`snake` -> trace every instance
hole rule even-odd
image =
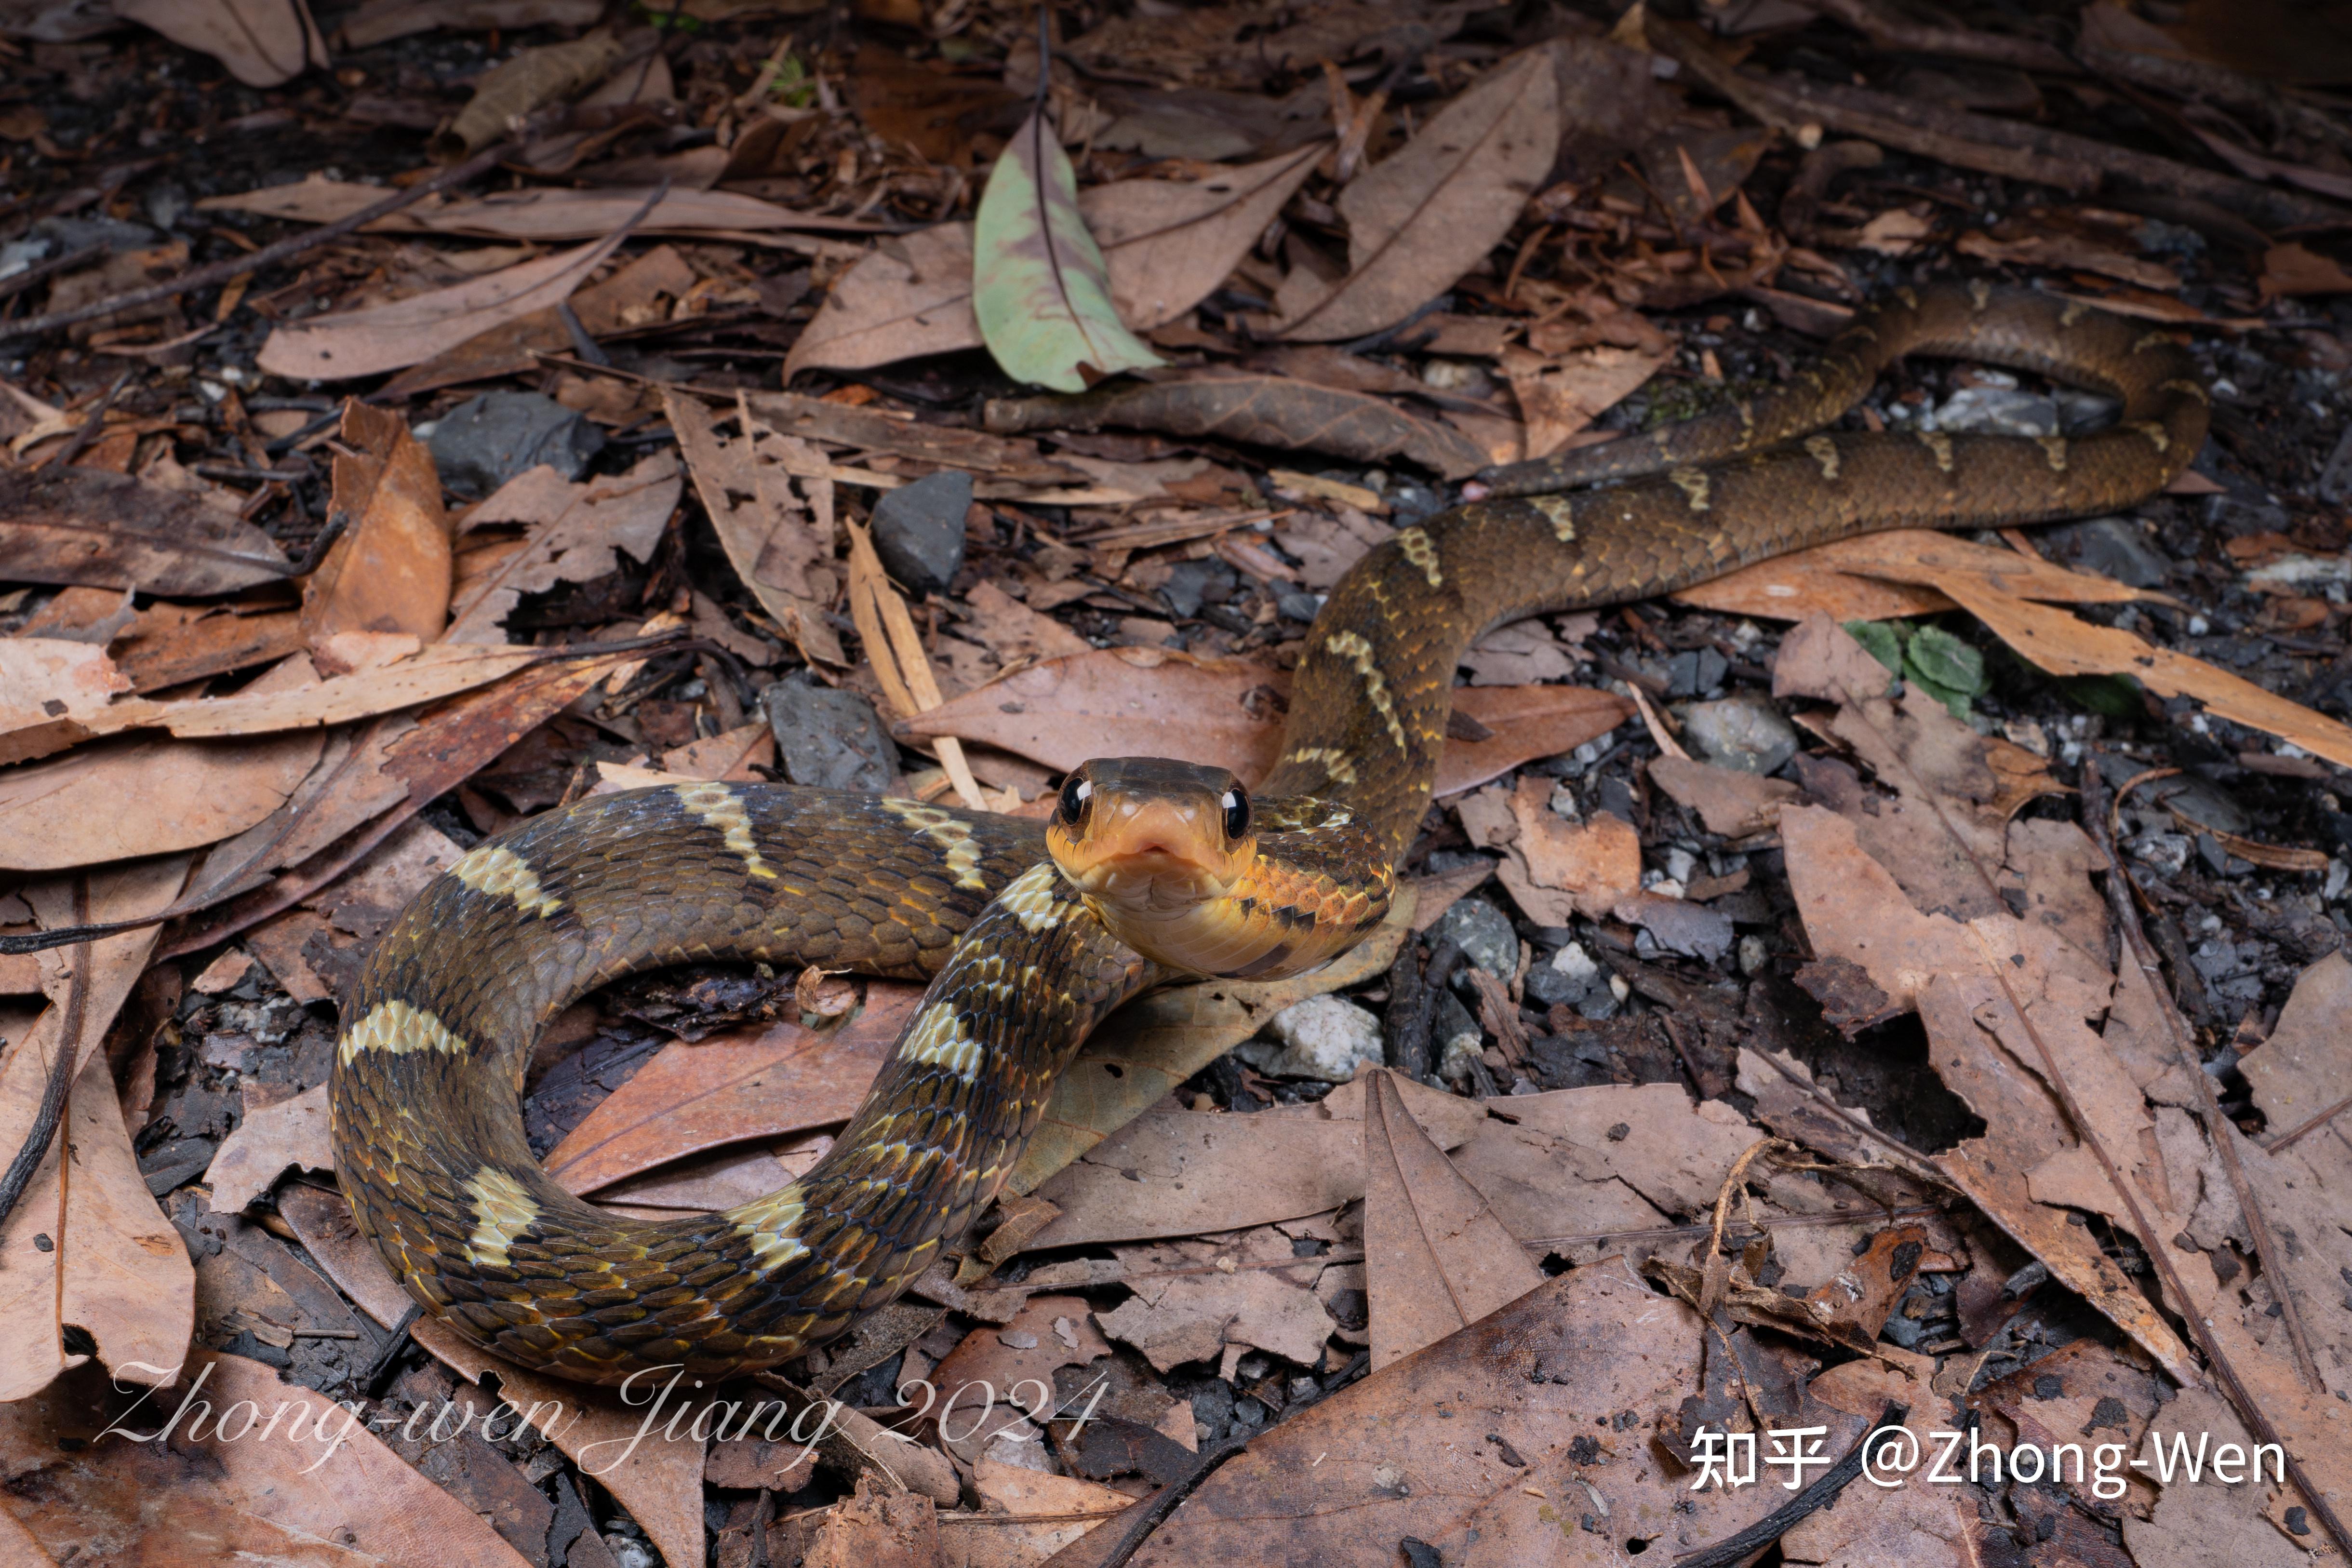
[[[331,1151],[356,1223],[424,1313],[520,1366],[602,1385],[666,1370],[708,1382],[780,1364],[836,1335],[940,1265],[1003,1187],[1077,1047],[1109,1013],[1145,990],[1203,976],[1274,979],[1323,964],[1381,924],[1396,899],[1397,869],[1430,805],[1459,658],[1487,628],[1531,615],[1650,598],[1799,548],[1893,527],[1984,528],[2118,510],[2164,488],[2203,444],[2210,399],[2176,332],[2043,293],[1951,281],[1896,289],[1861,310],[1786,383],[1692,419],[1482,475],[1476,499],[1393,531],[1336,583],[1299,647],[1276,762],[1253,788],[1223,768],[1160,758],[1097,758],[1066,774],[1045,819],[791,784],[691,782],[584,798],[471,847],[388,924],[352,984],[330,1072]],[[535,1041],[557,1012],[599,987],[643,969],[698,961],[780,962],[927,984],[866,1097],[821,1161],[776,1193],[725,1210],[656,1221],[601,1210],[554,1182],[528,1146],[520,1103]],[[2118,400],[2111,426],[2073,437],[1827,428],[1905,353],[1958,356],[2033,371]]]

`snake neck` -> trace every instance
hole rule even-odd
[[[1310,795],[1346,803],[1391,865],[1412,843],[1431,798],[1460,659],[1485,629],[1538,613],[1615,604],[1665,594],[1795,550],[1894,528],[1979,528],[2119,510],[2148,497],[2187,467],[2206,436],[2209,400],[2193,359],[2165,332],[2059,299],[1958,283],[1900,291],[1841,331],[1822,361],[1778,393],[1642,438],[1613,441],[1495,476],[1496,490],[1621,477],[1612,488],[1550,494],[1500,493],[1402,529],[1357,563],[1334,588],[1300,651],[1278,763],[1259,788],[1267,795]],[[2016,364],[2121,398],[2120,420],[2112,428],[2074,437],[1839,432],[1787,440],[1832,421],[1866,393],[1879,369],[1911,351]]]

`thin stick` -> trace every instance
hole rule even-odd
[[[118,312],[194,292],[285,260],[405,208],[432,195],[467,182],[493,167],[517,143],[511,139],[499,142],[465,162],[358,212],[254,251],[184,273],[174,279],[77,307],[0,325],[0,343],[41,335]]]
[[[1890,1400],[1883,1408],[1877,1420],[1836,1464],[1788,1503],[1740,1531],[1708,1546],[1675,1558],[1675,1568],[1727,1568],[1742,1562],[1778,1539],[1804,1518],[1832,1502],[1847,1485],[1862,1473],[1870,1440],[1881,1427],[1901,1426],[1907,1420],[1908,1407]]]
[[[87,988],[87,976],[93,952],[86,941],[75,948],[61,1012],[56,1055],[48,1065],[44,1091],[33,1126],[5,1173],[0,1173],[0,1225],[4,1225],[47,1154],[56,1134],[79,1057]],[[77,875],[73,890],[73,916],[76,926],[87,924],[89,901],[88,875]],[[21,1051],[29,1046],[29,1038],[17,1048]]]

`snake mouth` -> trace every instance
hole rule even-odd
[[[1216,833],[1213,816],[1204,820],[1203,803],[1182,798],[1110,795],[1106,792],[1084,833],[1073,835],[1056,847],[1056,857],[1066,876],[1089,899],[1136,913],[1166,917],[1227,896],[1238,876],[1233,851]]]

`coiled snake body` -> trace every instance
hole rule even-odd
[[[1053,824],[792,786],[697,784],[590,799],[483,843],[423,892],[385,932],[357,982],[331,1074],[333,1152],[357,1221],[416,1300],[466,1335],[522,1364],[598,1384],[663,1366],[709,1380],[787,1360],[902,1290],[996,1194],[1069,1058],[1101,1017],[1145,987],[1191,973],[1280,974],[1329,957],[1382,918],[1392,871],[1428,804],[1457,660],[1484,628],[1534,613],[1651,596],[1797,548],[1894,526],[1979,527],[2115,510],[2152,494],[2188,464],[2204,438],[2208,400],[2192,359],[2166,334],[2076,304],[1974,284],[1906,289],[1856,319],[1788,389],[1692,422],[1490,476],[1488,497],[1399,531],[1358,563],[1331,593],[1300,654],[1280,760],[1255,805],[1222,771],[1134,761],[1091,764],[1071,777]],[[718,957],[818,964],[930,984],[872,1091],[826,1158],[800,1182],[732,1211],[656,1223],[605,1214],[556,1186],[527,1147],[518,1101],[532,1041],[555,1012],[594,987],[645,967]],[[1906,351],[1969,356],[2046,373],[2121,399],[2120,422],[2085,437],[1818,433]]]

